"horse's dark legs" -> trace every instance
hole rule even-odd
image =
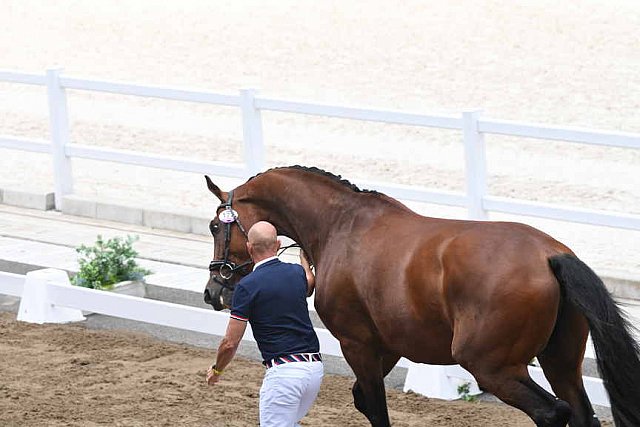
[[[528,375],[526,365],[520,366],[504,367],[493,369],[487,369],[477,366],[471,370],[483,390],[490,392],[506,403],[523,411],[533,420],[538,427],[565,427],[571,415],[571,409],[568,403],[557,399],[534,382]]]
[[[538,357],[544,372],[556,395],[571,405],[573,414],[569,423],[570,427],[599,427],[600,423],[594,415],[593,409],[584,389],[581,370],[584,346],[588,335],[588,325],[584,318],[571,306],[565,305],[559,316],[554,332],[545,349]]]
[[[386,402],[386,398],[383,377],[383,361],[381,357],[375,353],[372,347],[356,342],[348,340],[344,340],[340,342],[345,358],[354,372],[357,380],[352,389],[355,407],[365,415],[373,427],[386,427],[390,426]]]
[[[354,404],[357,409],[361,412],[366,415],[366,403],[364,395],[357,380],[356,380],[352,388],[352,392],[354,399]],[[399,356],[393,355],[386,355],[382,357],[382,374],[383,378],[387,376],[389,372],[393,369],[399,360]]]
[[[455,360],[472,373],[478,382],[480,388],[493,394],[506,403],[523,411],[540,427],[565,427],[571,416],[571,409],[568,403],[557,399],[534,382],[529,376],[527,364],[533,356],[533,347],[546,340],[544,330],[553,326],[555,319],[541,319],[536,322],[528,321],[525,311],[511,313],[512,322],[505,325],[500,317],[489,318],[483,325],[482,333],[479,333],[475,318],[464,318],[456,324],[452,346],[452,354]],[[525,319],[517,317],[525,315]]]

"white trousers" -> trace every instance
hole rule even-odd
[[[318,394],[323,376],[323,362],[293,362],[271,367],[266,371],[260,391],[260,427],[290,427],[299,426],[298,422],[307,414]]]

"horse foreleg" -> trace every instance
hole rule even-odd
[[[390,426],[386,402],[386,398],[383,377],[383,358],[375,352],[373,348],[364,344],[346,340],[341,341],[342,350],[346,360],[354,372],[357,380],[352,389],[355,407],[365,415],[373,427],[385,427]],[[388,368],[387,372],[392,368]]]
[[[356,380],[352,388],[352,392],[354,399],[354,404],[356,408],[361,412],[366,415],[366,403],[364,395],[357,380]],[[383,378],[387,376],[389,372],[393,369],[399,360],[399,356],[395,355],[386,355],[382,357],[382,374]]]

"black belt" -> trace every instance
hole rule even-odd
[[[267,369],[276,366],[286,363],[299,362],[321,362],[322,358],[320,353],[298,353],[277,357],[267,361],[262,362]]]

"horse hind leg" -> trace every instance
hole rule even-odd
[[[479,333],[476,323],[466,323],[464,318],[456,324],[452,346],[452,355],[457,362],[474,375],[481,389],[493,394],[504,402],[523,411],[540,427],[565,427],[571,416],[571,408],[567,402],[557,399],[534,382],[529,376],[527,364],[535,352],[534,348],[543,337],[545,326],[551,329],[552,324],[546,325],[533,322],[519,321],[516,313],[509,324],[505,325],[500,317],[489,317],[482,326],[483,333]],[[524,327],[528,322],[529,328]]]
[[[571,408],[567,402],[557,399],[538,385],[529,377],[526,365],[493,369],[484,369],[476,367],[472,371],[481,388],[493,394],[504,402],[525,412],[534,422],[539,427],[565,427],[571,416]]]
[[[561,311],[553,333],[546,347],[538,357],[546,377],[558,397],[566,401],[571,405],[573,412],[569,425],[573,427],[597,427],[601,425],[596,417],[583,385],[581,367],[582,367],[583,351],[588,334],[588,324],[582,315],[572,306],[565,304]]]

